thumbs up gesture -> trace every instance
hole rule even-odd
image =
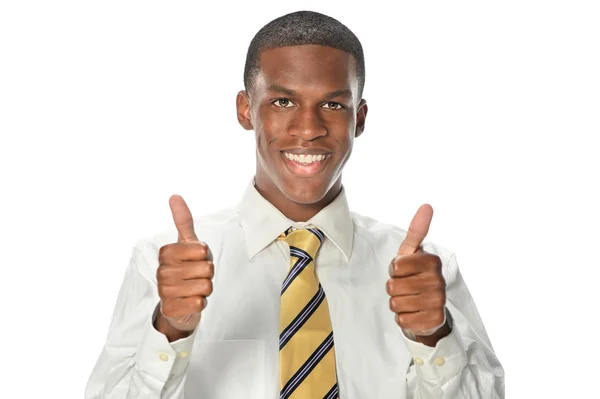
[[[194,230],[191,212],[182,197],[174,194],[170,199],[169,203],[178,235],[178,242],[162,246],[159,251],[159,265],[157,272],[158,292],[161,300],[159,313],[156,320],[155,327],[172,341],[188,336],[197,326],[200,320],[201,311],[207,306],[206,298],[212,293],[212,278],[214,274],[214,266],[212,262],[208,246],[197,238]]]
[[[446,289],[445,279],[442,274],[442,263],[438,256],[424,252],[420,247],[428,232],[433,215],[433,210],[430,205],[424,204],[419,209],[410,223],[407,235],[399,247],[398,254],[392,261],[390,265],[390,278],[386,285],[387,292],[390,296],[390,308],[395,314],[397,324],[409,335],[413,335],[417,341],[433,347],[439,339],[449,334],[450,330],[447,324],[445,315]]]

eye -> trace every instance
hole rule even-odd
[[[273,101],[271,102],[276,106],[282,108],[288,108],[294,106],[294,105],[289,99],[285,98],[280,98]]]
[[[328,109],[336,110],[344,108],[341,104],[336,102],[331,102],[331,101],[325,104],[324,103],[324,107]]]

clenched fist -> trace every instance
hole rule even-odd
[[[390,278],[386,284],[387,292],[390,296],[390,308],[395,314],[397,324],[409,335],[413,335],[416,340],[433,347],[438,340],[449,334],[450,330],[445,318],[446,288],[445,280],[442,274],[442,263],[438,256],[424,252],[420,247],[428,232],[433,215],[433,210],[430,205],[425,204],[420,207],[410,224],[407,234],[399,249],[398,254],[392,261],[390,265]]]
[[[159,266],[157,270],[158,293],[161,300],[155,327],[172,341],[188,336],[197,326],[200,320],[201,311],[207,306],[207,297],[213,292],[212,279],[214,275],[214,269],[209,248],[205,243],[199,241],[194,231],[192,215],[183,198],[174,194],[170,199],[169,203],[178,233],[178,242],[162,246],[159,251]]]

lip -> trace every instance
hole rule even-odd
[[[327,166],[329,162],[332,157],[330,156],[321,161],[317,161],[307,165],[304,165],[299,162],[293,161],[287,158],[284,154],[284,152],[295,154],[318,155],[323,154],[321,155],[331,154],[331,152],[317,152],[313,151],[301,152],[294,152],[287,150],[280,152],[281,157],[288,170],[293,174],[297,176],[304,177],[311,177],[316,175],[322,172]]]

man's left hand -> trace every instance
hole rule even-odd
[[[424,204],[419,209],[411,222],[406,236],[399,249],[398,254],[392,261],[390,265],[390,278],[386,284],[387,292],[390,296],[390,308],[395,314],[397,324],[405,331],[415,336],[417,341],[434,347],[438,340],[449,334],[450,330],[445,316],[446,290],[445,280],[442,274],[442,262],[438,256],[422,251],[421,244],[428,233],[434,211],[430,205]]]

